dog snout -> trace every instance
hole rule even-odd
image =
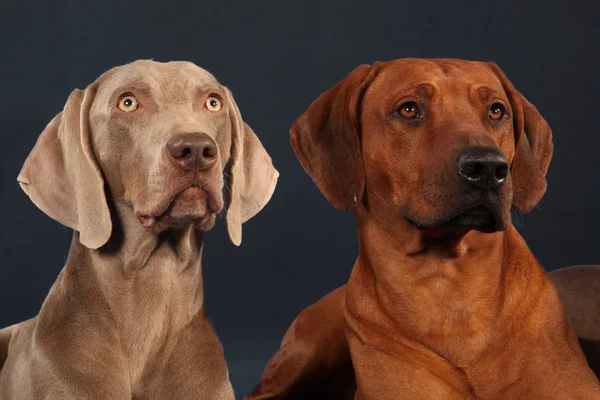
[[[466,183],[481,189],[488,189],[497,188],[503,185],[509,172],[508,163],[503,153],[498,149],[490,147],[469,147],[461,152],[457,160],[458,173],[461,179]]]
[[[207,133],[189,133],[175,136],[167,143],[167,151],[170,161],[177,166],[187,170],[204,170],[213,166],[217,162],[218,149],[214,140]]]

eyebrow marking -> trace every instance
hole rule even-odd
[[[203,84],[196,87],[195,92],[195,96],[199,96],[206,93],[215,93],[221,95],[219,96],[224,96],[224,90],[221,88],[213,84],[209,83],[207,84]]]
[[[138,81],[126,84],[119,87],[114,91],[113,96],[120,95],[129,92],[139,93],[146,97],[152,97],[152,90],[148,84]]]
[[[502,91],[495,90],[487,86],[483,85],[477,88],[476,91],[482,99],[488,100],[493,97],[498,97],[503,98],[505,97],[504,92],[504,91],[500,92]]]
[[[433,94],[435,91],[435,86],[429,83],[422,83],[417,85],[407,88],[404,92],[410,91],[415,92],[419,95],[423,97],[429,98],[433,96]]]

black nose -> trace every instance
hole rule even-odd
[[[189,133],[176,136],[167,143],[167,152],[172,163],[188,170],[202,170],[207,169],[214,165],[217,159],[218,150],[216,144],[212,138],[205,133]]]
[[[458,168],[458,174],[465,182],[482,189],[488,189],[500,187],[504,182],[508,174],[508,163],[505,157],[501,151],[497,149],[489,147],[470,147],[461,152],[457,160]]]

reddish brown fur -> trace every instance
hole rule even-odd
[[[292,127],[292,144],[300,161],[325,196],[339,209],[354,209],[359,235],[359,255],[348,284],[301,313],[284,338],[282,348],[271,360],[259,385],[247,399],[291,398],[290,393],[312,390],[327,384],[326,375],[341,370],[347,362],[347,351],[341,343],[348,343],[358,388],[355,399],[417,398],[422,399],[565,399],[600,398],[600,385],[585,360],[572,327],[552,283],[510,221],[510,206],[524,213],[534,208],[546,190],[545,176],[552,153],[551,130],[538,112],[511,84],[494,64],[453,60],[429,60],[407,59],[361,67],[316,100]],[[501,149],[512,170],[499,194],[500,204],[495,232],[489,233],[463,228],[436,228],[462,208],[463,195],[456,173],[456,157],[463,148],[476,145]],[[409,99],[424,107],[425,116],[419,125],[409,124],[395,116],[394,109]],[[491,124],[487,114],[492,101],[504,104],[508,117],[497,125]],[[417,221],[425,229],[418,229],[407,220]],[[329,323],[317,324],[327,314]]]
[[[578,337],[582,349],[591,368],[597,376],[600,376],[600,265],[578,265],[552,271],[549,275],[556,287],[563,303],[569,314]]]

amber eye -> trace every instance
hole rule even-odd
[[[221,100],[215,96],[209,96],[206,101],[205,104],[206,108],[211,111],[216,112],[221,110],[222,106]]]
[[[134,95],[130,94],[126,94],[119,99],[119,104],[117,104],[117,106],[121,111],[126,112],[130,112],[134,111],[138,109],[140,105]]]
[[[138,101],[137,100],[133,95],[129,94],[124,96],[119,100],[118,107],[121,111],[126,112],[132,112],[138,109],[139,105]]]
[[[502,118],[505,114],[506,113],[505,108],[502,104],[498,103],[493,103],[495,104],[492,104],[489,110],[489,116],[492,121],[498,121],[502,119]]]
[[[418,107],[416,103],[412,102],[406,102],[401,105],[398,110],[401,116],[407,119],[414,119],[420,116],[419,108]]]

